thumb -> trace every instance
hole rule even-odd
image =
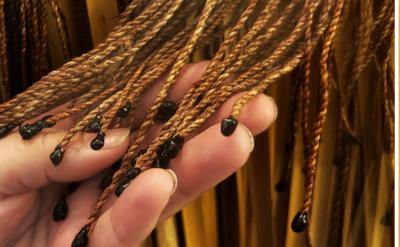
[[[67,182],[83,180],[94,175],[113,163],[124,154],[128,145],[129,129],[122,129],[117,129],[109,130],[106,134],[104,147],[100,151],[95,151],[90,148],[90,141],[94,139],[96,134],[86,133],[82,135],[77,135],[72,139],[65,152],[62,162],[59,166],[55,167],[48,156],[53,152],[55,147],[62,139],[66,132],[65,130],[49,129],[31,140],[22,140],[18,133],[13,133],[0,140],[0,156],[2,159],[0,169],[0,193],[9,194],[19,193],[31,189],[40,188],[52,182]],[[2,184],[7,185],[4,189]]]

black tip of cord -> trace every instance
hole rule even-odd
[[[126,177],[127,178],[131,180],[132,180],[137,177],[140,173],[141,171],[140,169],[135,167],[132,167],[128,169],[125,175]]]
[[[167,159],[163,159],[161,158],[157,157],[153,160],[152,165],[153,168],[158,168],[167,169],[169,166],[169,162],[171,161]]]
[[[124,107],[123,107],[119,109],[116,115],[120,118],[126,118],[128,116],[131,109],[131,103],[126,104]]]
[[[24,124],[19,127],[19,133],[23,140],[28,140],[32,138],[40,132],[43,129],[38,126],[34,124]]]
[[[68,207],[65,196],[64,198],[63,196],[57,203],[54,208],[53,211],[53,219],[56,223],[57,222],[65,220],[68,214]]]
[[[178,107],[177,107],[176,103],[169,101],[164,101],[159,108],[155,118],[157,121],[162,122],[160,123],[167,122],[176,112]]]
[[[234,117],[230,116],[230,117],[223,119],[221,123],[221,132],[224,136],[228,136],[232,135],[235,131],[237,127],[238,123],[238,122]]]
[[[64,154],[64,151],[62,151],[60,145],[57,145],[57,146],[54,151],[50,154],[50,158],[54,166],[58,166],[61,162],[63,158]]]
[[[19,133],[21,136],[23,140],[28,140],[32,138],[42,131],[44,128],[48,128],[53,126],[56,124],[46,121],[46,120],[52,116],[46,116],[32,124],[25,124],[20,126],[19,129]]]
[[[284,179],[280,179],[275,185],[275,187],[274,187],[277,192],[281,193],[285,191],[287,187],[287,181]]]
[[[293,219],[291,223],[291,228],[293,232],[299,233],[304,232],[307,227],[309,222],[309,218],[307,213],[299,212],[298,212]]]
[[[88,246],[89,240],[88,233],[89,235],[89,230],[90,230],[88,226],[84,226],[78,233],[75,237],[71,245],[71,247],[84,247]]]
[[[381,218],[380,223],[385,226],[389,226],[392,225],[393,221],[393,213],[388,211],[387,210]]]
[[[100,131],[95,138],[91,141],[90,145],[93,150],[97,150],[96,151],[101,149],[101,147],[102,149],[104,145],[105,133],[101,131]]]
[[[84,129],[85,132],[92,133],[97,133],[101,131],[102,124],[101,121],[101,116],[99,115],[97,115]]]
[[[130,182],[130,179],[126,178],[124,178],[118,185],[115,190],[115,194],[118,198],[128,186]]]
[[[170,160],[176,158],[179,152],[182,148],[184,143],[184,138],[178,135],[167,141],[157,149],[157,157],[153,160],[152,165],[152,167],[156,168],[160,168],[164,169],[168,168]]]
[[[115,190],[115,194],[118,198],[128,186],[130,182],[138,176],[141,172],[140,168],[132,167],[130,167],[126,172],[123,179],[120,182]]]
[[[1,127],[0,128],[0,139],[3,138],[7,135],[16,127],[17,127],[17,124],[10,123],[10,124],[5,125]]]
[[[180,136],[175,136],[175,137],[166,142],[162,145],[161,145],[157,151],[158,158],[159,158],[163,160],[170,160],[176,158],[176,157],[181,149],[183,145],[184,141],[184,139]]]

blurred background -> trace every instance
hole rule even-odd
[[[304,246],[304,234],[296,234],[290,230],[290,222],[301,206],[303,198],[303,147],[301,135],[298,91],[301,78],[296,71],[270,87],[266,93],[276,98],[279,110],[278,120],[268,131],[256,137],[256,147],[250,159],[242,169],[219,185],[204,193],[175,216],[160,224],[143,246],[160,246],[164,247],[187,246],[192,247],[203,246],[212,247],[216,246],[243,247],[281,246],[298,247]],[[362,74],[355,90],[357,111],[355,125],[360,139],[354,140],[340,138],[340,131],[337,90],[334,83],[331,89],[328,118],[324,128],[322,144],[320,152],[310,230],[314,246],[320,247],[329,246],[361,246],[376,247],[393,246],[394,235],[393,226],[393,157],[390,145],[390,130],[384,120],[383,105],[386,99],[393,100],[393,91],[386,95],[377,90],[383,85],[382,72],[373,58]],[[130,0],[0,0],[0,50],[1,72],[0,89],[2,102],[13,96],[53,69],[58,67],[70,59],[88,51],[101,42],[118,22],[119,16]],[[339,68],[344,58],[348,44],[347,37],[353,30],[344,24],[336,43],[336,57]],[[213,45],[195,53],[193,61],[208,59],[218,45]],[[317,93],[313,94],[311,102],[315,102]],[[317,92],[318,88],[314,85],[311,92]],[[312,66],[318,66],[318,58]],[[311,107],[311,112],[316,112],[315,108]]]

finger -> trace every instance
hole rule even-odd
[[[170,173],[161,169],[151,169],[143,173],[133,180],[111,208],[106,211],[98,220],[93,231],[90,241],[91,246],[116,246],[138,246],[151,232],[155,227],[162,211],[167,204],[176,183],[172,178]]]
[[[196,197],[202,192],[211,187],[216,185],[242,166],[246,161],[253,148],[254,142],[248,131],[243,125],[239,125],[234,134],[228,137],[223,136],[220,132],[220,125],[214,125],[193,139],[186,143],[180,154],[176,159],[172,161],[171,168],[177,175],[179,182],[176,192],[173,195],[170,202],[162,214],[161,220],[180,210],[185,205]]]
[[[99,197],[101,192],[98,188],[99,182],[101,179],[101,175],[98,175],[83,182],[76,191],[67,197],[68,213],[67,217],[64,221],[58,222],[54,222],[54,221],[50,223],[50,231],[51,231],[49,235],[55,237],[49,240],[49,246],[70,246],[76,234],[82,227],[85,223]]]
[[[271,97],[263,94],[259,94],[252,100],[248,104],[244,106],[240,114],[237,119],[241,123],[245,125],[252,133],[253,135],[257,135],[264,131],[268,127],[276,120],[278,112],[275,100]],[[230,115],[234,104],[238,100],[246,94],[246,91],[235,95],[229,99],[219,108],[217,112],[210,117],[200,128],[198,132],[199,133],[203,131],[213,125],[219,123]]]
[[[128,145],[129,129],[114,129],[107,132],[106,134],[104,147],[99,151],[95,151],[90,148],[90,142],[94,139],[95,134],[86,133],[82,135],[76,135],[68,146],[63,158],[61,164],[55,167],[50,160],[49,155],[65,135],[65,131],[49,129],[34,138],[30,140],[23,141],[17,133],[13,133],[5,138],[0,140],[0,157],[2,157],[2,168],[0,171],[0,192],[6,194],[13,194],[33,188],[39,188],[44,186],[52,181],[59,182],[65,182],[81,180],[89,177],[97,173],[113,163],[124,154]]]
[[[269,126],[273,122],[274,122],[277,116],[277,109],[276,104],[273,98],[263,94],[258,95],[246,105],[243,108],[240,115],[238,117],[238,121],[245,124],[251,131],[255,136],[265,130],[265,125]],[[221,122],[222,120],[230,115],[234,104],[238,100],[246,94],[246,92],[242,92],[231,97],[208,119],[196,130],[185,139],[189,140],[213,125]],[[154,138],[158,136],[163,126],[158,126],[150,130],[148,135],[146,138],[146,143],[150,143]]]
[[[170,91],[171,92],[167,99],[175,102],[179,101],[192,86],[196,82],[200,80],[207,67],[210,62],[208,61],[201,61],[201,62],[189,64],[183,67],[181,72],[177,79],[175,84]],[[145,117],[148,109],[154,100],[161,89],[162,85],[165,80],[165,77],[161,77],[163,78],[158,79],[156,83],[149,88],[145,93],[134,113],[135,118],[134,121],[135,125],[139,124]],[[74,126],[76,121],[76,114],[61,120],[56,123],[53,128],[68,130]],[[32,123],[44,117],[49,115],[53,115],[62,111],[70,103],[66,103],[61,105],[26,122],[28,123]]]
[[[167,99],[174,102],[178,102],[189,90],[195,83],[200,80],[210,62],[208,61],[203,61],[196,63],[188,64],[183,68],[174,85],[171,89]],[[143,121],[147,114],[147,110],[151,105],[154,101],[162,86],[166,78],[162,78],[145,92],[143,97],[140,101],[138,106],[134,112],[135,119],[134,120],[134,125],[137,125]]]
[[[183,98],[186,93],[192,88],[195,83],[199,81],[205,72],[210,62],[210,61],[205,60],[207,61],[203,61],[187,65],[182,69],[180,74],[176,80],[176,82],[170,91],[168,98],[170,100],[176,102]]]
[[[220,121],[229,115],[232,105],[241,95],[237,95],[224,104],[214,116],[208,120],[206,126],[214,123],[216,123],[186,143],[177,158],[171,161],[171,168],[177,175],[180,182],[176,193],[172,196],[171,201],[163,213],[162,219],[176,212],[198,195],[209,188],[218,183],[231,174],[245,163],[253,145],[252,136],[268,128],[276,118],[276,106],[272,98],[262,95],[258,96],[250,102],[243,110],[239,118],[241,124],[232,136],[228,137],[224,137],[220,132]]]
[[[46,117],[51,116],[63,111],[69,104],[70,103],[67,103],[60,105],[34,118],[28,120],[23,123],[31,124]],[[70,129],[74,126],[76,119],[76,115],[72,115],[72,116],[66,118],[59,121],[54,125],[51,127],[54,129],[59,129],[66,130]],[[16,128],[12,131],[16,132],[19,128]]]

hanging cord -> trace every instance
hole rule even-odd
[[[283,167],[284,167],[274,188],[278,192],[285,192],[290,184],[292,170],[294,159],[296,143],[296,139],[299,122],[299,111],[300,89],[303,78],[302,74],[304,70],[304,66],[300,65],[298,69],[294,71],[291,81],[293,81],[293,85],[290,89],[290,96],[289,105],[291,106],[290,113],[290,119],[288,119],[288,123],[290,123],[288,131],[288,136],[285,142],[285,158],[283,163]]]
[[[350,5],[344,6],[344,0],[305,1],[297,0],[286,2],[272,0],[267,4],[259,0],[213,0],[203,1],[173,0],[134,0],[126,9],[119,24],[97,48],[72,60],[44,77],[26,91],[0,106],[0,132],[1,138],[18,126],[18,131],[24,139],[30,139],[41,131],[72,115],[77,121],[50,155],[51,160],[55,166],[63,165],[62,160],[72,138],[81,132],[92,132],[97,134],[90,144],[91,149],[98,150],[103,147],[108,130],[119,127],[127,128],[137,131],[129,142],[128,149],[116,167],[108,174],[102,187],[103,191],[81,231],[77,234],[72,246],[82,243],[84,247],[89,244],[89,238],[103,207],[113,192],[118,197],[135,177],[145,170],[155,167],[166,168],[183,146],[228,99],[238,93],[245,93],[233,105],[230,115],[221,121],[221,133],[225,136],[232,135],[237,127],[240,114],[246,105],[272,83],[305,65],[303,87],[293,85],[293,95],[300,95],[299,90],[304,91],[303,126],[305,142],[305,187],[303,207],[292,223],[293,231],[306,231],[306,245],[311,246],[309,227],[320,140],[327,112],[330,85],[336,87],[342,95],[347,82],[338,80],[333,43],[337,28]],[[211,61],[204,74],[182,98],[179,102],[171,102],[168,98],[184,66],[188,64],[194,52],[222,38],[224,33],[224,40],[213,51]],[[366,46],[378,49],[380,41],[375,35],[388,36],[391,25],[388,12],[392,7],[388,6],[385,11],[377,12],[376,19],[363,25],[357,40],[362,37],[369,38],[354,46],[357,52],[364,55]],[[26,0],[27,41],[37,40],[43,48],[45,6],[32,6],[33,1]],[[309,106],[311,102],[309,85],[311,81],[311,59],[314,53],[317,57],[321,54],[321,78],[316,121],[311,125]],[[165,78],[154,101],[147,110],[147,116],[137,118],[137,109],[146,91],[156,83],[161,76]],[[31,124],[26,121],[64,103],[65,107],[60,112]],[[56,216],[66,216],[66,193],[62,194],[55,208]],[[35,61],[37,53],[42,64],[45,53],[34,45],[30,53]],[[371,11],[363,10],[362,18],[371,18]],[[295,143],[296,122],[294,124],[291,154]],[[61,9],[51,4],[50,0],[42,0],[56,11]],[[58,22],[59,35],[65,37],[62,25]],[[350,56],[349,63],[357,64],[359,58]],[[157,136],[149,136],[153,129],[159,131]],[[352,108],[345,108],[350,119]],[[368,6],[368,0],[363,0],[366,4],[361,6]],[[293,96],[292,102],[298,98]],[[289,157],[288,170],[291,162]]]
[[[66,23],[65,17],[62,12],[60,6],[56,0],[47,0],[47,2],[50,6],[52,11],[52,13],[56,21],[57,30],[58,32],[61,43],[65,61],[69,61],[71,58],[71,45],[68,31]]]
[[[328,62],[332,44],[336,34],[337,28],[340,23],[343,9],[344,1],[340,0],[336,2],[334,15],[330,24],[322,47],[321,62],[321,74],[320,87],[319,108],[315,123],[313,127],[311,146],[307,153],[305,168],[304,197],[303,206],[301,210],[294,218],[292,222],[292,230],[296,232],[301,232],[307,229],[306,236],[306,245],[311,247],[311,238],[308,230],[309,228],[311,212],[315,178],[317,166],[317,158],[319,150],[320,140],[322,133],[322,128],[326,117],[328,104],[330,76],[329,71]]]
[[[27,68],[26,64],[27,52],[27,34],[26,25],[27,27],[26,18],[27,5],[26,2],[28,0],[21,0],[20,5],[20,22],[21,42],[21,85],[24,90],[27,86]]]
[[[349,133],[349,128],[347,131],[340,112],[339,110],[337,133],[336,131],[336,141],[334,153],[333,163],[335,166],[335,176],[332,202],[331,211],[329,222],[329,226],[328,245],[334,247],[342,245],[342,234],[344,219],[344,210],[346,195],[346,190],[349,176],[348,175],[351,150],[354,143],[354,133]],[[345,60],[346,68],[340,80],[339,81],[336,65],[335,57],[331,56],[333,60],[331,62],[333,85],[336,85],[337,97],[339,106],[345,102],[351,103],[347,107],[346,112],[351,112],[352,119],[351,117],[349,124],[356,126],[357,107],[356,106],[357,102],[356,93],[348,93],[343,90],[344,89],[350,75],[352,66],[355,60],[359,44],[360,33],[355,31],[358,27],[360,14],[355,13],[360,7],[359,1],[355,0],[356,1],[350,1],[345,5],[344,14],[345,18],[350,18],[353,22],[352,29],[349,31],[353,41],[352,45]],[[343,100],[342,97],[351,97],[351,100]],[[356,15],[358,18],[354,21]]]
[[[7,37],[5,25],[4,6],[4,1],[6,0],[0,0],[0,59],[1,75],[0,90],[1,102],[7,101],[6,100],[10,97],[9,86],[8,64],[7,51],[7,42],[6,37]]]
[[[110,193],[116,188],[118,182],[117,178],[128,170],[127,164],[130,162],[129,158],[135,155],[140,144],[143,140],[145,135],[153,123],[153,119],[157,112],[159,107],[166,96],[169,88],[170,88],[178,75],[180,70],[187,61],[188,57],[205,27],[206,22],[211,13],[212,9],[218,4],[218,1],[211,1],[207,1],[207,2],[202,15],[197,25],[198,29],[194,32],[192,37],[186,45],[184,49],[180,54],[164,84],[152,107],[149,108],[147,117],[139,129],[134,141],[129,148],[122,161],[121,169],[114,174],[113,180],[109,187],[104,191],[86,224],[90,228],[96,220],[101,209]],[[177,7],[182,3],[177,0]]]

